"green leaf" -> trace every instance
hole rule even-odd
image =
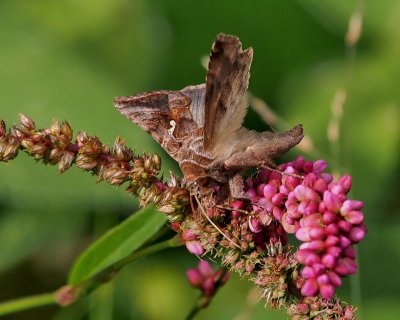
[[[72,268],[69,278],[69,283],[75,285],[91,277],[102,270],[132,253],[152,237],[165,223],[167,219],[166,215],[159,212],[153,207],[145,207],[137,212],[117,226],[110,230],[94,243],[85,251],[81,255],[77,260]]]

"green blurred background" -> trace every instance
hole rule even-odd
[[[400,58],[400,2],[395,0],[371,1],[329,0],[210,1],[50,0],[2,0],[0,6],[0,115],[9,125],[17,122],[19,112],[26,113],[34,119],[39,127],[48,127],[53,117],[67,119],[75,131],[85,130],[109,144],[119,135],[127,138],[128,144],[138,152],[146,151],[162,153],[165,170],[178,168],[143,131],[133,125],[113,108],[112,97],[160,89],[177,89],[204,81],[205,71],[200,62],[202,57],[208,54],[216,34],[223,32],[239,36],[245,47],[252,46],[255,52],[250,85],[251,92],[264,100],[291,126],[301,122],[314,144],[314,151],[302,155],[310,159],[325,158],[335,172],[350,173],[353,177],[352,197],[365,201],[366,223],[370,232],[359,247],[360,274],[347,279],[338,294],[360,307],[360,319],[398,319],[400,312],[400,281],[397,273],[400,266],[399,144]],[[22,154],[9,164],[0,163],[0,299],[5,300],[53,290],[65,283],[69,267],[86,246],[104,232],[136,210],[138,202],[124,193],[123,189],[95,183],[95,178],[74,168],[59,177],[55,167],[47,167]],[[105,286],[88,299],[62,310],[56,307],[49,307],[9,316],[8,319],[82,319],[97,320],[120,319],[183,319],[198,293],[186,283],[184,271],[197,264],[197,259],[180,248],[145,259],[125,269],[113,283]],[[209,307],[197,319],[286,319],[283,313],[265,310],[250,282],[234,275]],[[348,91],[341,126],[340,143],[333,145],[327,139],[327,128],[332,116],[330,106],[336,92],[341,89]],[[360,7],[365,15],[361,39],[355,52],[346,50],[344,39],[350,16]],[[261,130],[270,128],[255,111],[250,109],[245,126]],[[293,149],[286,159],[295,157],[301,151]]]

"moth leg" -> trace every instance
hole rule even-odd
[[[239,199],[247,199],[247,197],[245,193],[244,192],[244,182],[241,173],[238,173],[233,176],[229,178],[229,189],[232,197]]]

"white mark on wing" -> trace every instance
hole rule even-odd
[[[173,135],[173,133],[176,127],[176,122],[173,120],[170,121],[171,128],[169,130],[168,128],[168,133],[171,135]]]

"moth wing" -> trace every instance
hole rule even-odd
[[[176,155],[180,148],[182,139],[198,127],[192,117],[189,109],[191,102],[189,97],[179,91],[169,91],[165,90],[146,93],[128,97],[116,97],[114,100],[115,107],[124,115],[151,135],[172,157],[176,158]]]
[[[215,40],[210,57],[206,81],[204,121],[204,149],[215,153],[218,148],[227,143],[230,139],[234,139],[237,132],[241,127],[247,110],[247,106],[244,102],[244,98],[248,85],[253,52],[252,47],[243,51],[241,42],[237,37],[221,34]]]
[[[203,127],[204,120],[205,104],[205,100],[206,84],[199,84],[201,85],[188,86],[180,91],[191,99],[190,111],[193,117],[193,119],[196,123],[198,127]]]

